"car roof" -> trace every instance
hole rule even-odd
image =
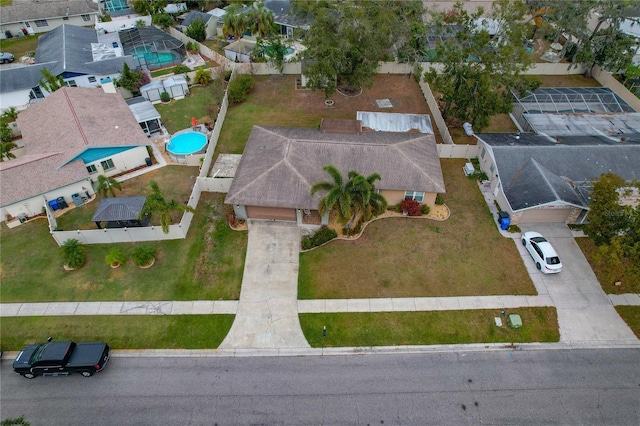
[[[539,242],[537,243],[538,247],[542,250],[545,257],[558,257],[558,256],[555,250],[552,246],[548,241],[543,241],[545,242]]]

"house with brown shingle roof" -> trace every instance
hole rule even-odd
[[[338,168],[345,177],[352,169],[363,175],[379,173],[383,179],[376,182],[376,188],[386,199],[389,205],[394,205],[409,197],[433,207],[437,194],[446,192],[434,136],[429,134],[394,132],[370,132],[347,134],[323,132],[319,129],[270,127],[254,126],[224,203],[232,204],[237,218],[242,219],[256,218],[295,221],[302,224],[303,215],[317,210],[319,202],[324,195],[320,193],[311,194],[310,189],[315,183],[331,179],[322,168],[330,163]],[[322,218],[322,224],[328,223],[328,215]]]
[[[147,164],[149,142],[126,102],[119,94],[110,94],[98,89],[64,87],[19,114],[17,124],[23,135],[24,155],[0,163],[0,219],[4,220],[7,214],[16,217],[21,214],[31,216],[39,213],[48,202],[62,196],[70,203],[72,194],[94,194],[93,183],[99,175],[112,176],[143,166]]]

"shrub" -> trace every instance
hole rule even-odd
[[[507,229],[508,232],[513,233],[521,233],[521,230],[518,225],[509,225],[509,226]]]
[[[126,259],[126,255],[117,247],[112,247],[107,254],[105,259],[107,264],[111,266],[116,266],[125,263]]]
[[[442,194],[438,194],[436,195],[435,204],[438,205],[442,205],[444,204],[444,200]]]
[[[408,216],[419,216],[422,214],[421,211],[421,204],[418,202],[412,199],[406,199],[402,201],[401,206],[401,210],[403,213],[407,213]]]
[[[235,103],[240,103],[246,100],[250,91],[252,90],[255,85],[255,79],[251,75],[247,74],[240,75],[229,83],[228,92],[228,97],[230,102]]]
[[[430,212],[430,207],[428,205],[424,204],[422,204],[421,207],[421,214],[424,215],[428,215]]]
[[[195,83],[202,85],[208,85],[211,80],[211,75],[209,71],[205,69],[198,69],[198,70],[195,75]]]
[[[160,98],[162,102],[169,102],[170,100],[171,99],[169,94],[166,91],[161,93]]]
[[[191,52],[199,52],[199,46],[197,42],[193,41],[194,42],[189,41],[186,45],[187,50]]]
[[[325,226],[323,226],[311,236],[307,236],[303,237],[301,243],[302,249],[307,250],[321,245],[337,237],[337,233],[333,230]]]
[[[190,68],[182,64],[178,64],[180,65],[176,65],[173,69],[173,73],[176,74],[184,74],[191,71]]]
[[[156,249],[149,245],[141,245],[134,248],[131,254],[134,262],[137,266],[144,266],[149,264],[155,257],[157,253]]]
[[[224,80],[228,82],[230,79],[232,74],[232,70],[226,70],[224,74]]]
[[[64,262],[64,264],[70,268],[77,269],[84,265],[86,261],[86,251],[84,246],[76,239],[68,239],[63,243],[62,247],[62,255]]]

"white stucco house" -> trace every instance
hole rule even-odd
[[[64,87],[19,114],[17,122],[23,137],[24,153],[17,158],[0,162],[0,220],[23,216],[30,217],[39,213],[53,200],[63,197],[68,204],[74,201],[73,195],[90,196],[94,193],[93,185],[99,175],[113,176],[145,166],[150,162],[148,150],[149,143],[147,137],[122,96],[116,93],[107,93],[99,89]]]

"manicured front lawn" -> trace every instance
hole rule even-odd
[[[496,295],[509,294],[537,294],[513,241],[499,234],[476,182],[465,177],[462,171],[465,159],[441,159],[447,193],[443,197],[451,212],[451,217],[443,222],[421,219],[404,218],[382,219],[370,224],[358,241],[334,241],[320,248],[300,254],[299,299],[443,296]]]
[[[500,310],[431,311],[427,312],[344,313],[320,314],[299,314],[303,331],[307,340],[312,347],[343,347],[450,344],[481,343],[496,343],[559,342],[559,334],[556,310],[550,307],[518,308],[505,314],[517,313],[522,317],[523,327],[518,329],[510,329],[504,319],[502,327],[497,327],[494,322],[494,317],[500,317]],[[326,325],[327,335],[323,338],[323,329]]]
[[[88,262],[82,268],[70,272],[64,271],[59,253],[60,249],[49,234],[46,220],[37,220],[12,229],[3,229],[0,250],[2,265],[0,273],[0,290],[3,303],[14,302],[136,300],[211,300],[239,298],[247,243],[247,233],[231,231],[226,222],[226,211],[228,207],[223,205],[224,194],[205,193],[201,196],[198,207],[186,239],[149,243],[158,249],[158,254],[155,265],[148,269],[140,269],[130,260],[118,269],[111,269],[104,260],[110,247],[119,247],[126,253],[130,253],[135,244],[118,244],[86,245]]]
[[[132,315],[127,317],[99,316],[19,317],[3,318],[0,324],[0,338],[3,351],[16,351],[28,344],[43,343],[49,335],[58,341],[70,340],[75,341],[105,341],[114,349],[216,349],[227,334],[234,320],[234,315],[192,315],[170,316],[142,316]]]
[[[618,313],[629,326],[637,337],[640,338],[640,306],[616,306],[616,310]]]

